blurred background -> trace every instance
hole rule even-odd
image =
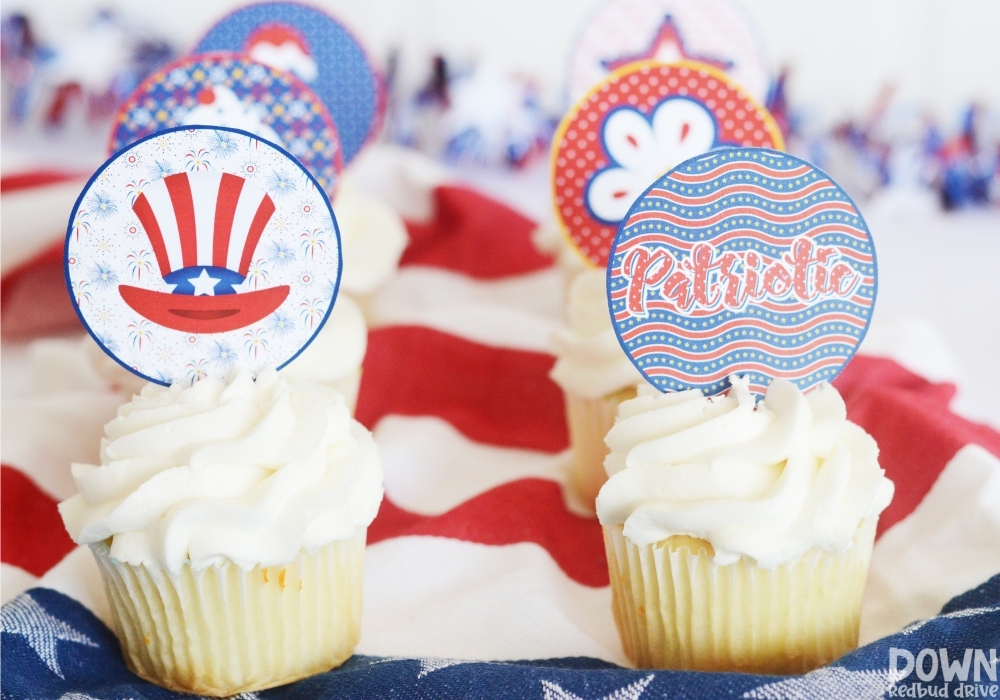
[[[993,0],[798,0],[736,0],[759,29],[772,69],[792,67],[788,90],[796,102],[815,111],[820,119],[834,122],[864,113],[886,85],[895,87],[897,100],[917,102],[941,119],[955,119],[970,101],[1000,104],[1000,42],[995,41],[1000,21],[1000,5]],[[499,63],[504,69],[535,77],[553,106],[560,102],[572,40],[581,22],[600,4],[583,0],[512,0],[470,3],[463,0],[320,0],[311,4],[327,9],[350,26],[383,63],[394,50],[402,55],[402,74],[412,85],[425,79],[430,59],[439,52],[462,62],[487,59]],[[128,25],[168,41],[179,50],[189,50],[213,22],[242,4],[236,0],[174,0],[164,3],[93,0],[6,0],[3,14],[24,13],[34,21],[37,41],[57,47],[72,39],[102,10],[112,10]]]
[[[784,130],[789,150],[826,169],[860,204],[875,237],[881,270],[879,305],[866,351],[899,342],[946,358],[947,377],[961,386],[955,409],[1000,426],[1000,375],[994,361],[1000,338],[1000,284],[994,261],[1000,250],[1000,1],[984,0],[732,0],[763,52],[766,77],[760,95]],[[314,2],[351,28],[387,78],[388,111],[379,142],[415,149],[445,166],[457,177],[507,201],[544,226],[552,221],[546,158],[552,133],[570,103],[570,58],[583,27],[604,3],[586,0],[512,0],[484,2],[461,0],[321,0]],[[95,0],[7,0],[3,5],[2,171],[5,179],[38,170],[91,171],[104,161],[111,121],[119,104],[152,70],[191,51],[212,24],[242,3],[237,0],[172,0],[166,3]],[[4,271],[10,269],[11,229],[4,215]],[[365,153],[351,168],[363,170]]]
[[[796,0],[734,0],[758,34],[773,81],[785,74],[784,96],[794,132],[809,140],[851,124],[879,143],[875,150],[900,139],[946,141],[974,124],[982,148],[993,149],[1000,140],[1000,46],[1000,4],[991,0],[831,0],[803,3]],[[94,0],[9,0],[4,3],[4,168],[18,167],[20,153],[8,148],[29,141],[25,129],[10,131],[20,121],[72,122],[79,101],[74,84],[91,97],[91,122],[97,122],[145,74],[164,61],[188,52],[214,22],[241,4],[238,0],[175,0],[165,3]],[[463,0],[321,0],[317,3],[351,28],[390,77],[396,107],[433,81],[434,57],[444,57],[450,78],[477,70],[528,82],[541,111],[556,120],[568,106],[565,86],[573,44],[583,23],[602,3],[577,0],[515,0],[471,3]],[[35,144],[37,160],[45,144]],[[874,189],[873,182],[854,189]]]

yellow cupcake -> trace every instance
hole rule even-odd
[[[576,274],[568,290],[566,314],[568,324],[556,332],[553,338],[557,359],[550,376],[564,390],[571,454],[567,467],[566,499],[574,510],[593,515],[596,496],[607,477],[603,463],[608,451],[603,439],[613,425],[618,406],[621,402],[635,397],[636,385],[645,381],[619,345],[612,326],[607,302],[604,270],[589,269]]]
[[[823,383],[805,395],[789,382],[775,379],[762,402],[756,405],[743,380],[733,377],[730,396],[707,398],[696,391],[663,394],[642,387],[637,398],[620,404],[617,425],[607,434],[609,478],[596,502],[604,532],[613,597],[613,612],[626,654],[639,667],[788,674],[802,673],[832,661],[857,647],[861,602],[879,513],[889,504],[894,488],[877,464],[877,445],[862,429],[846,420],[844,403],[833,387]]]
[[[76,542],[90,545],[100,568],[127,666],[139,676],[175,691],[221,696],[278,686],[343,664],[359,641],[365,535],[382,499],[381,467],[372,435],[351,418],[342,396],[322,385],[281,378],[272,370],[261,371],[255,383],[246,370],[237,370],[228,384],[208,377],[189,387],[148,385],[105,426],[100,465],[72,465],[79,494],[59,505],[65,525]]]

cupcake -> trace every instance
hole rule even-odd
[[[360,634],[362,567],[366,530],[376,513],[383,494],[380,461],[370,433],[351,418],[343,397],[329,388],[263,370],[254,381],[247,369],[235,367],[228,383],[209,377],[188,386],[148,385],[105,426],[100,465],[73,464],[72,473],[80,493],[59,505],[66,528],[77,543],[90,546],[99,565],[128,667],[139,676],[175,691],[220,696],[277,686],[335,667],[351,656]]]
[[[610,451],[605,463],[610,477],[597,498],[597,512],[604,531],[613,597],[613,612],[627,657],[638,667],[788,674],[804,672],[834,660],[857,646],[861,603],[878,517],[893,497],[893,485],[878,465],[878,449],[872,437],[847,419],[844,401],[832,386],[823,382],[804,395],[789,380],[773,379],[762,402],[756,403],[745,379],[732,377],[729,395],[708,398],[696,390],[662,394],[642,386],[636,398],[620,404],[617,421],[605,438]]]
[[[532,234],[531,240],[536,250],[555,259],[557,269],[563,277],[567,291],[574,278],[581,272],[593,269],[590,265],[564,232],[554,224],[538,226]]]
[[[119,392],[126,398],[139,393],[145,384],[144,380],[132,372],[126,369],[102,349],[91,336],[87,335],[80,340],[80,347],[92,371],[105,382],[110,390]]]
[[[377,199],[366,195],[359,191],[350,178],[345,176],[342,180],[333,204],[341,237],[343,253],[343,272],[341,280],[341,290],[359,299],[369,296],[396,273],[400,259],[409,239],[403,220],[398,213]]]
[[[343,396],[352,416],[356,407],[362,372],[362,364],[367,347],[368,328],[364,315],[356,302],[344,293],[337,298],[327,322],[311,343],[295,358],[281,370],[280,375],[321,383],[335,390]]]
[[[571,454],[567,472],[566,498],[574,509],[593,515],[595,497],[606,479],[604,460],[608,452],[603,439],[613,424],[618,407],[621,402],[635,397],[637,384],[646,382],[619,345],[612,324],[607,302],[604,270],[588,269],[577,274],[570,285],[566,308],[566,326],[557,330],[552,338],[557,360],[549,376],[564,390],[571,447]]]
[[[397,272],[399,260],[409,240],[403,220],[396,212],[376,199],[362,194],[346,176],[342,181],[334,203],[341,239],[344,262],[339,294],[330,317],[318,335],[305,350],[282,369],[282,374],[324,384],[343,394],[353,415],[356,406],[362,371],[361,367],[367,347],[368,324],[363,309],[371,295]]]

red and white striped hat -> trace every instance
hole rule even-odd
[[[275,209],[272,199],[262,188],[239,176],[222,172],[186,172],[167,176],[147,187],[136,199],[132,207],[148,235],[163,277],[185,268],[207,266],[227,268],[245,277],[258,242]]]

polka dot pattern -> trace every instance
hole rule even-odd
[[[599,171],[615,164],[602,142],[601,135],[605,121],[615,108],[630,106],[648,118],[662,102],[672,98],[685,97],[705,106],[716,122],[716,146],[755,146],[782,149],[784,144],[780,131],[771,115],[722,72],[704,64],[689,62],[667,65],[651,62],[642,62],[627,66],[611,74],[573,107],[563,120],[554,138],[552,153],[552,180],[554,203],[557,219],[573,244],[590,263],[598,267],[606,266],[618,224],[602,222],[590,212],[585,201],[587,185]]]

